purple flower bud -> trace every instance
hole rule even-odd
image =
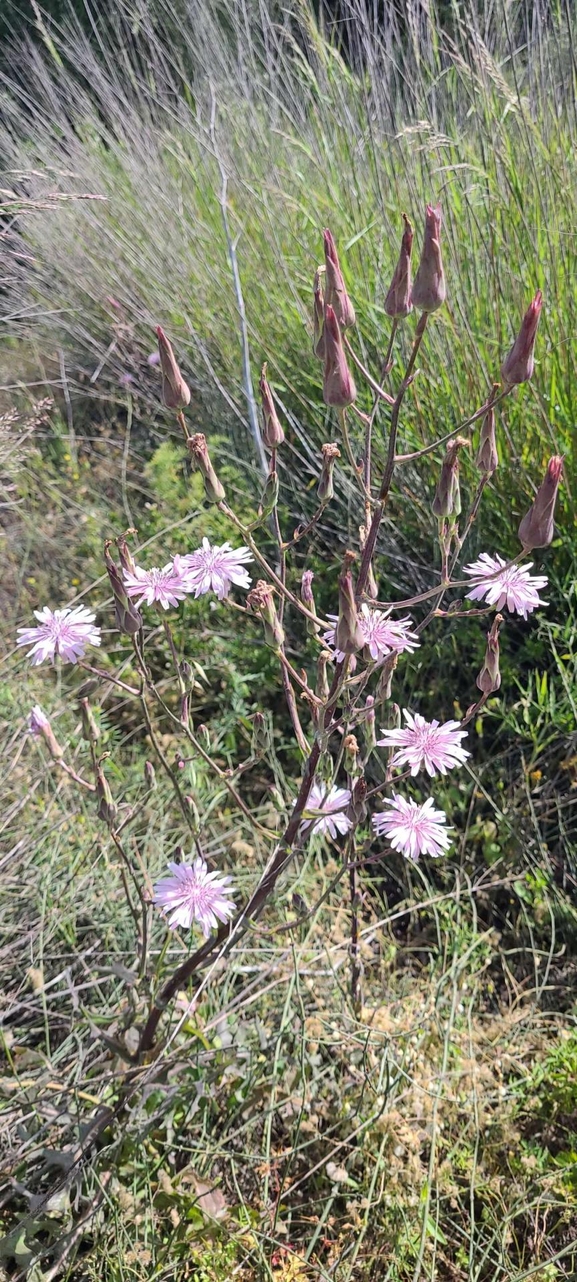
[[[426,212],[424,242],[419,265],[413,286],[411,299],[413,306],[425,312],[433,312],[444,303],[446,295],[446,287],[442,259],[440,241],[441,217],[441,206],[427,205]]]
[[[501,369],[501,373],[504,383],[508,386],[520,384],[530,379],[534,369],[534,346],[541,313],[543,299],[542,292],[538,290],[524,315],[519,332],[511,349],[504,361]]]
[[[183,377],[176,361],[172,347],[162,328],[158,326],[156,330],[159,348],[159,353],[162,375],[162,390],[164,403],[167,408],[180,411],[189,405],[191,398],[191,392]]]
[[[265,447],[270,450],[276,449],[282,445],[285,439],[284,431],[279,420],[269,384],[266,377],[267,367],[266,362],[262,368],[261,376],[259,385],[262,405],[263,423],[262,437]]]
[[[384,311],[391,317],[395,319],[401,319],[407,316],[412,308],[411,293],[411,259],[413,236],[413,229],[407,216],[403,213],[405,228],[402,239],[400,254],[384,304]]]
[[[121,572],[109,553],[110,541],[106,541],[104,548],[104,556],[106,568],[113,593],[116,621],[118,630],[129,636],[134,636],[142,628],[142,616],[133,604],[127,593]]]
[[[333,476],[336,459],[340,457],[340,450],[335,443],[325,443],[322,447],[323,460],[322,465],[322,469],[318,489],[318,495],[319,503],[323,506],[329,502],[334,496],[334,491]]]
[[[248,594],[246,599],[248,608],[260,616],[264,627],[265,642],[273,649],[278,651],[284,643],[284,631],[277,614],[274,602],[274,591],[271,585],[260,579],[255,586]]]
[[[324,331],[324,342],[325,356],[323,386],[323,398],[326,405],[338,408],[345,408],[354,402],[357,394],[354,380],[349,370],[338,320],[332,306],[328,303],[325,308]]]
[[[448,446],[443,463],[432,506],[433,513],[439,518],[456,517],[460,514],[461,510],[459,479],[459,449],[469,444],[465,438],[457,437]]]
[[[225,499],[225,489],[217,476],[212,464],[207,447],[206,438],[203,433],[197,433],[187,440],[187,446],[196,466],[203,476],[205,493],[209,502],[217,504]]]
[[[46,743],[49,753],[53,760],[60,760],[64,755],[63,750],[57,741],[48,718],[39,705],[34,705],[30,712],[28,719],[28,732],[35,737],[42,737]]]
[[[354,554],[349,552],[345,554],[343,570],[339,578],[339,613],[338,620],[335,630],[335,649],[342,651],[346,655],[351,655],[362,649],[365,644],[365,638],[359,617],[350,565],[354,559]]]
[[[315,273],[313,292],[313,324],[314,328],[313,345],[313,354],[322,361],[325,355],[324,344],[324,296],[322,288],[321,279],[325,269],[321,266]]]
[[[503,615],[497,614],[494,619],[490,630],[487,634],[487,643],[483,666],[476,679],[476,685],[483,693],[488,694],[496,692],[501,686],[501,677],[499,665],[499,629],[503,621]]]
[[[518,534],[523,547],[528,550],[538,547],[546,547],[552,542],[554,535],[554,517],[557,494],[563,471],[563,460],[561,456],[552,456],[549,461],[545,477],[538,490],[533,504],[519,525]]]
[[[499,463],[496,441],[495,426],[495,411],[494,406],[490,401],[482,421],[479,442],[479,447],[476,462],[478,470],[484,475],[491,476],[497,468]],[[493,387],[493,396],[495,395],[498,385]]]
[[[347,293],[339,261],[334,239],[329,229],[325,229],[323,233],[325,256],[326,282],[325,306],[332,306],[340,327],[344,330],[355,325],[355,310]]]

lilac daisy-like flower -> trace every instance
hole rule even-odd
[[[433,776],[437,773],[446,774],[448,769],[464,764],[470,753],[461,747],[460,741],[467,736],[467,732],[460,729],[460,723],[451,719],[442,725],[436,720],[428,722],[419,714],[411,714],[407,709],[403,714],[407,724],[404,728],[383,730],[383,738],[377,740],[378,746],[395,747],[399,749],[392,757],[392,765],[409,765],[411,775],[415,775],[424,767],[429,775]]]
[[[60,657],[63,663],[76,663],[83,655],[87,645],[101,646],[100,628],[94,624],[95,614],[85,607],[80,606],[73,609],[68,608],[53,611],[46,607],[33,613],[39,622],[39,627],[18,629],[17,645],[22,646],[31,646],[28,657],[34,667],[48,659],[54,660],[56,656]]]
[[[345,835],[352,826],[352,822],[345,813],[351,799],[351,791],[334,786],[330,788],[323,782],[315,783],[311,788],[300,828],[300,834],[329,835],[334,839],[340,834]]]
[[[137,599],[136,604],[140,605],[144,600],[148,605],[159,604],[166,610],[176,607],[186,596],[190,590],[186,585],[186,575],[182,557],[177,556],[162,568],[153,567],[148,571],[136,565],[133,571],[125,570],[123,576],[125,586],[129,596]]]
[[[154,902],[167,916],[170,929],[182,928],[189,929],[196,920],[206,938],[219,922],[226,922],[234,912],[234,905],[228,897],[234,893],[230,887],[231,877],[221,875],[217,872],[209,872],[206,862],[201,856],[196,856],[191,865],[169,861],[170,875],[160,879],[154,886]]]
[[[375,813],[372,818],[372,826],[377,835],[387,837],[393,849],[399,851],[407,858],[416,862],[421,854],[426,854],[436,857],[442,856],[451,845],[450,830],[445,827],[447,817],[443,811],[435,809],[433,799],[429,797],[426,802],[419,804],[412,799],[407,800],[396,794],[393,798],[385,802],[389,810]]]
[[[381,663],[392,653],[413,652],[420,644],[417,636],[411,629],[412,621],[409,615],[396,621],[390,617],[390,613],[369,607],[367,603],[362,603],[359,613],[360,624],[365,640],[365,646],[374,662]],[[345,657],[343,652],[335,648],[335,634],[338,616],[328,614],[328,618],[332,625],[323,635],[323,640],[332,651],[335,659],[340,662]],[[354,670],[351,664],[350,671]]]
[[[226,597],[232,585],[246,589],[250,587],[251,580],[245,568],[245,564],[254,560],[250,551],[245,545],[234,550],[228,541],[221,545],[211,545],[207,538],[203,538],[201,547],[180,559],[185,570],[188,589],[196,598],[211,591],[221,600]]]
[[[467,593],[467,598],[473,600],[484,599],[499,610],[506,606],[509,611],[519,613],[524,618],[540,605],[549,604],[539,597],[539,590],[545,588],[548,582],[547,577],[529,574],[533,562],[506,567],[506,562],[498,555],[492,556],[483,552],[476,561],[464,567],[464,573],[472,578],[472,590]]]

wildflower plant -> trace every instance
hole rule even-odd
[[[164,970],[164,949],[136,1056],[152,1052],[163,1013],[187,983],[228,954],[270,903],[280,882],[289,878],[295,857],[309,841],[337,844],[351,894],[351,987],[354,1002],[359,999],[357,878],[366,864],[398,852],[410,861],[451,855],[456,832],[437,799],[438,776],[465,769],[476,750],[470,728],[499,683],[499,633],[509,612],[526,617],[541,605],[546,576],[531,574],[530,550],[551,544],[562,460],[555,455],[519,529],[520,552],[509,562],[493,548],[465,565],[465,548],[487,485],[498,466],[499,405],[533,374],[535,344],[543,297],[537,292],[502,368],[502,385],[496,382],[466,420],[413,454],[398,453],[398,432],[403,403],[415,379],[423,341],[448,293],[441,248],[441,206],[426,206],[423,252],[413,282],[411,266],[413,230],[406,214],[400,252],[385,299],[385,313],[391,318],[390,339],[379,369],[372,374],[360,358],[355,337],[356,313],[330,229],[323,233],[324,259],[314,277],[311,328],[323,397],[335,439],[324,444],[318,462],[317,508],[308,523],[291,534],[282,528],[277,465],[290,432],[263,366],[259,383],[261,406],[259,456],[268,469],[254,521],[236,513],[211,456],[210,434],[191,433],[185,414],[191,395],[168,336],[157,327],[163,404],[176,418],[191,465],[201,473],[207,503],[216,506],[231,534],[221,546],[207,539],[157,568],[136,563],[125,536],[117,539],[119,563],[106,543],[105,564],[115,609],[106,629],[131,652],[139,679],[138,688],[87,661],[88,648],[101,646],[101,630],[86,607],[36,611],[39,626],[21,629],[17,644],[28,647],[30,663],[75,663],[114,684],[140,704],[145,727],[190,834],[190,844],[153,883],[144,872],[138,888],[144,906],[154,905],[170,930],[199,931],[205,937],[175,970]],[[277,830],[264,826],[243,784],[253,762],[271,766],[271,796],[276,779],[266,717],[255,713],[251,758],[224,769],[202,727],[195,727],[190,712],[191,666],[180,657],[170,615],[205,594],[233,611],[241,629],[258,627],[276,662],[301,765],[296,795],[280,814]],[[417,651],[433,618],[487,615],[489,626],[483,669],[471,673],[471,699],[461,720],[429,720],[414,706],[401,713],[392,700],[395,676]],[[379,600],[380,538],[384,514],[404,464],[435,454],[437,461],[430,501],[439,536],[433,587],[408,600]],[[154,708],[180,737],[190,757],[202,759],[270,851],[244,903],[231,873],[210,866],[201,816],[192,797],[184,796],[175,766],[167,759],[154,729]],[[304,551],[345,470],[356,494],[358,538],[354,547],[341,547],[341,568],[331,585],[335,613],[318,613],[313,570],[302,563]],[[98,730],[86,696],[81,698],[81,723],[91,762],[90,780],[71,769],[41,707],[30,710],[29,734],[45,739],[55,765],[93,793],[99,817],[108,827],[126,872],[138,877],[121,837],[132,816],[121,819],[98,749]],[[147,657],[152,632],[161,629],[169,645],[175,698],[154,681]],[[476,448],[477,486],[464,504],[460,486],[460,456],[473,443]],[[390,391],[401,325],[413,332],[406,369]],[[373,436],[378,421],[386,442],[385,466],[376,467]],[[287,644],[287,627],[303,640],[298,662]],[[247,356],[245,384],[251,415],[254,409],[253,378]],[[360,425],[364,447],[356,458],[349,428]],[[368,387],[369,413],[359,407],[357,384]],[[249,353],[248,332],[243,328],[243,352]],[[154,769],[148,764],[147,785],[153,787]],[[466,705],[468,691],[458,691],[459,703]]]

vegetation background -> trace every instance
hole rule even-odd
[[[0,352],[3,561],[0,616],[6,644],[0,695],[4,755],[2,829],[2,1100],[4,1125],[1,1266],[7,1278],[230,1279],[554,1280],[577,1272],[576,793],[575,386],[576,21],[570,3],[470,0],[369,5],[351,0],[329,9],[241,0],[118,0],[105,6],[4,4],[1,89],[3,345]],[[427,333],[419,376],[404,411],[402,444],[418,450],[481,405],[529,297],[540,286],[545,296],[536,375],[498,418],[501,465],[486,495],[470,551],[516,551],[515,530],[550,452],[565,454],[566,474],[555,542],[538,564],[550,577],[549,606],[527,624],[506,626],[502,689],[477,724],[470,767],[440,795],[461,835],[452,855],[439,868],[383,858],[362,883],[363,1007],[355,1012],[348,996],[348,905],[337,891],[294,931],[295,910],[318,903],[337,871],[336,852],[313,846],[287,879],[274,905],[182,1022],[191,993],[167,1017],[165,1050],[132,1077],[117,1047],[129,1049],[149,999],[150,977],[135,970],[133,929],[113,848],[90,803],[60,778],[24,732],[29,707],[40,701],[80,764],[76,672],[32,672],[14,649],[15,628],[43,603],[90,602],[111,626],[101,556],[103,538],[131,526],[151,564],[227,531],[187,471],[179,439],[159,401],[158,373],[149,362],[156,322],[168,330],[193,390],[192,421],[208,433],[236,504],[252,511],[262,480],[243,387],[238,310],[227,231],[236,244],[254,376],[265,358],[285,415],[288,439],[280,463],[283,525],[289,533],[313,509],[320,443],[333,437],[310,344],[310,294],[323,225],[331,225],[342,253],[365,358],[376,369],[389,336],[382,300],[397,254],[403,209],[419,229],[426,200],[443,204],[449,302]],[[269,653],[231,615],[187,603],[177,639],[197,671],[193,713],[224,765],[247,753],[252,712],[264,709],[273,733],[272,767],[251,774],[250,804],[270,823],[293,795],[298,766]],[[111,783],[122,804],[140,806],[130,837],[152,879],[184,837],[163,782],[147,794],[142,767],[153,750],[131,703],[102,682],[95,691]],[[440,458],[433,454],[404,476],[390,504],[378,565],[381,596],[406,595],[430,586],[435,527],[430,509]],[[397,698],[446,717],[469,704],[484,645],[478,626],[444,622],[405,670]],[[185,784],[210,817],[208,850],[245,890],[254,883],[262,852],[213,779],[188,761]],[[321,608],[331,609],[342,550],[356,535],[346,463],[335,500],[309,551]],[[167,726],[155,727],[171,761],[181,750]],[[160,680],[169,663],[160,634],[153,654]],[[149,946],[157,959],[166,938],[158,920]],[[131,667],[115,639],[109,663]],[[474,482],[473,459],[464,462],[465,492]],[[300,660],[303,637],[289,637]]]

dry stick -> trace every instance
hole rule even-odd
[[[305,526],[296,528],[293,537],[290,541],[283,543],[283,551],[286,552],[294,546],[304,537],[309,534],[319,521],[327,505],[326,503],[322,503],[310,520]]]
[[[304,734],[298,711],[295,694],[290,679],[290,675],[294,676],[297,681],[302,684],[292,669],[286,655],[284,640],[278,651],[281,662],[281,675],[287,706],[299,748],[305,758],[311,748]],[[278,503],[275,504],[272,514],[272,524],[279,554],[280,576],[282,582],[286,587],[286,549],[283,543],[278,513]],[[279,619],[282,625],[284,610],[285,599],[281,598],[279,605]],[[271,468],[275,469],[277,451],[273,451]]]
[[[423,312],[417,325],[411,354],[404,377],[394,402],[391,417],[388,451],[379,496],[379,500],[375,508],[371,524],[364,547],[356,588],[357,599],[361,599],[365,589],[376,544],[378,534],[395,467],[395,453],[399,415],[405,393],[410,383],[411,376],[426,327],[429,313]]]
[[[322,735],[316,737],[306,763],[298,795],[288,824],[269,865],[245,908],[240,911],[233,922],[222,925],[214,937],[208,940],[178,968],[162,988],[150,1012],[142,1033],[139,1053],[144,1054],[153,1046],[159,1021],[166,1006],[199,968],[203,966],[218,952],[221,958],[226,956],[246,931],[251,921],[258,917],[281,875],[293,858],[303,813],[306,807],[326,736],[331,731],[334,709],[346,674],[347,660],[337,664],[322,720]]]
[[[490,406],[494,406],[504,399],[512,390],[509,386],[494,398],[489,398],[482,407],[458,426],[430,445],[411,453],[395,456],[395,463],[399,464],[423,457],[427,455],[449,440],[455,435],[460,433],[484,416]]]
[[[373,377],[358,357],[345,333],[343,336],[345,345],[353,361],[371,388],[376,394],[378,398],[384,400],[389,406],[394,407],[395,402],[395,398],[385,391]]]
[[[58,759],[58,764],[76,783],[93,792],[96,791],[95,785],[87,781],[75,772],[74,769],[61,759]]]
[[[159,743],[153,726],[145,696],[145,687],[150,687],[157,698],[161,699],[154,686],[149,680],[144,661],[141,655],[135,638],[133,638],[133,644],[138,667],[141,673],[142,687],[139,693],[139,698],[145,721],[152,745],[164,770],[171,782],[181,810],[190,829],[194,833],[194,820],[182,793],[178,780]]]
[[[320,619],[313,613],[295,596],[274,571],[256,545],[249,530],[239,519],[225,501],[218,504],[220,511],[229,518],[239,531],[253,554],[254,558],[261,566],[277,588],[280,594],[293,604],[303,615],[319,627],[326,630],[330,625],[327,621]]]
[[[351,910],[351,929],[350,946],[351,974],[350,978],[351,986],[351,1000],[354,1011],[359,1006],[359,991],[360,969],[359,957],[358,902],[356,864],[355,860],[356,852],[355,836],[353,830],[346,847],[345,862],[349,869],[349,886]]]
[[[130,686],[118,678],[113,676],[108,673],[93,666],[82,660],[78,660],[78,666],[98,677],[103,681],[111,683],[118,686],[133,696],[139,696],[139,691],[135,688]]]

